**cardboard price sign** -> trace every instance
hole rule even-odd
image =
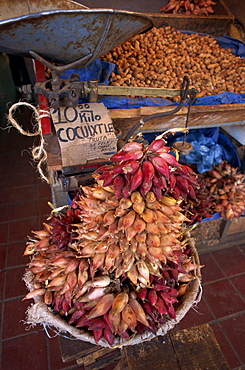
[[[52,118],[61,150],[62,160],[63,167],[84,164],[89,160],[102,159],[107,159],[117,151],[117,140],[111,118],[107,109],[102,103],[88,103],[84,104],[80,104],[76,107],[61,107],[51,113]]]

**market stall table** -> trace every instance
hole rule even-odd
[[[79,365],[83,365],[86,370],[99,370],[109,364],[115,364],[114,370],[140,370],[148,369],[157,370],[161,369],[168,370],[216,369],[221,370],[230,369],[213,333],[212,329],[208,324],[204,324],[190,328],[179,330],[174,329],[163,337],[157,337],[150,341],[143,342],[137,345],[131,346],[125,346],[121,349],[117,348],[112,349],[104,348],[80,341],[68,339],[60,335],[59,342],[62,360],[65,364],[75,359]]]

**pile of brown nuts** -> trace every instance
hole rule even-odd
[[[239,93],[245,93],[245,59],[235,55],[228,49],[221,48],[218,44],[215,39],[208,35],[190,34],[186,34],[169,27],[157,28],[155,27],[146,33],[138,35],[120,45],[104,55],[101,59],[116,64],[118,68],[119,74],[111,73],[110,85],[117,86],[152,87],[172,89],[173,88],[180,89],[185,75],[189,77],[192,86],[198,89],[200,92],[197,96],[202,96],[215,95],[225,91]]]

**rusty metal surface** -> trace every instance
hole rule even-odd
[[[0,21],[0,51],[23,56],[30,56],[28,51],[33,51],[37,53],[47,60],[62,64],[67,64],[73,62],[86,55],[92,53],[93,55],[89,63],[93,60],[101,56],[118,45],[131,37],[152,27],[153,23],[152,19],[144,15],[125,11],[117,11],[110,9],[97,9],[95,10],[85,9],[79,10],[60,10],[27,15],[17,18]]]
[[[72,0],[14,0],[0,0],[0,20],[4,20],[22,16],[27,15],[33,13],[37,13],[51,10],[80,9],[84,9],[88,8],[88,7],[77,2]]]

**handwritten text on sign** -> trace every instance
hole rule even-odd
[[[53,121],[58,139],[60,144],[62,157],[63,166],[69,166],[77,164],[83,164],[90,160],[108,158],[117,151],[117,141],[112,122],[107,109],[102,103],[90,103],[88,104],[80,104],[76,107],[60,107],[58,110],[51,112]]]

